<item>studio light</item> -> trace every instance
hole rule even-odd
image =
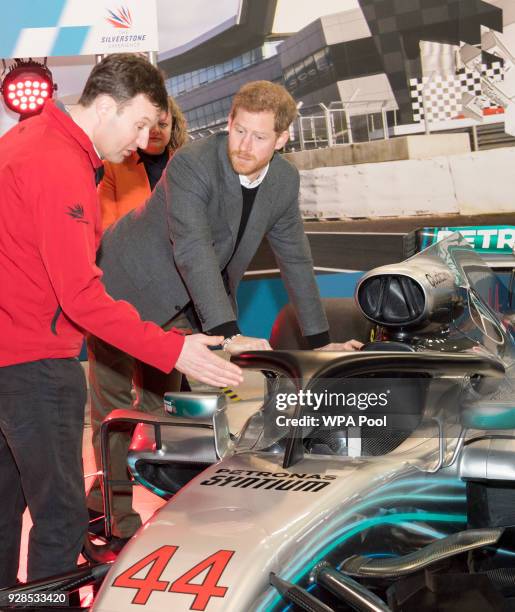
[[[31,59],[27,60],[16,59],[3,78],[1,89],[4,101],[8,108],[20,115],[20,120],[39,113],[42,109],[46,100],[52,98],[53,92],[58,88],[53,82],[52,74],[45,64],[37,62]]]

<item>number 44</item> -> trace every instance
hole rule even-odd
[[[193,603],[189,610],[204,611],[212,597],[225,597],[228,587],[218,585],[218,581],[235,551],[221,550],[211,555],[196,565],[172,583],[160,579],[165,568],[177,550],[177,546],[165,545],[146,556],[115,578],[112,586],[133,589],[137,591],[132,601],[133,604],[145,605],[154,591],[168,591],[174,593],[188,594],[195,595]],[[191,582],[194,578],[207,571],[202,583]],[[147,567],[149,568],[144,578],[136,578],[135,575]]]

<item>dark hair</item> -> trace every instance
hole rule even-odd
[[[295,101],[285,88],[281,85],[268,81],[262,80],[248,83],[242,86],[233,99],[230,115],[234,120],[237,109],[241,108],[249,112],[255,113],[268,111],[273,113],[275,118],[274,127],[275,132],[279,134],[286,130],[298,114]]]
[[[168,101],[168,110],[170,114],[170,119],[172,124],[171,137],[168,146],[171,151],[172,152],[178,149],[188,141],[188,137],[186,120],[179,106],[172,96],[169,96]]]
[[[97,96],[104,94],[111,96],[120,107],[139,94],[145,95],[151,103],[163,111],[168,111],[168,97],[162,73],[143,56],[127,53],[120,53],[107,56],[95,66],[89,76],[78,103],[86,107],[90,106]]]

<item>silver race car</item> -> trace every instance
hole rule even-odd
[[[294,350],[300,334],[288,308],[281,314],[272,352],[251,352],[234,359],[240,366],[263,372],[264,400],[227,403],[224,394],[203,393],[166,394],[166,416],[158,418],[132,411],[114,411],[102,426],[106,529],[110,536],[111,492],[108,444],[110,431],[121,426],[135,428],[127,464],[135,480],[169,501],[141,528],[112,563],[92,564],[69,575],[35,585],[43,590],[71,590],[86,582],[102,582],[92,608],[97,612],[149,610],[248,612],[359,610],[508,610],[515,594],[515,541],[511,528],[515,521],[515,344],[510,306],[512,286],[504,284],[458,233],[452,235],[401,263],[384,266],[366,273],[356,286],[355,301],[331,300],[329,318],[345,330],[345,338],[358,335],[369,340],[361,352],[334,353]],[[89,546],[90,559],[102,559],[102,547]]]

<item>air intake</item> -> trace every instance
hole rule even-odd
[[[449,324],[456,306],[460,301],[453,275],[449,269],[438,261],[430,260],[425,261],[422,254],[400,264],[390,264],[367,272],[358,283],[355,298],[364,316],[369,320],[384,327],[395,328],[412,328],[424,329],[429,325],[444,326]]]
[[[420,321],[424,315],[426,302],[423,290],[419,283],[409,277],[403,275],[385,274],[365,279],[359,287],[357,297],[359,305],[367,318],[382,325],[391,326],[405,326],[414,324]]]

